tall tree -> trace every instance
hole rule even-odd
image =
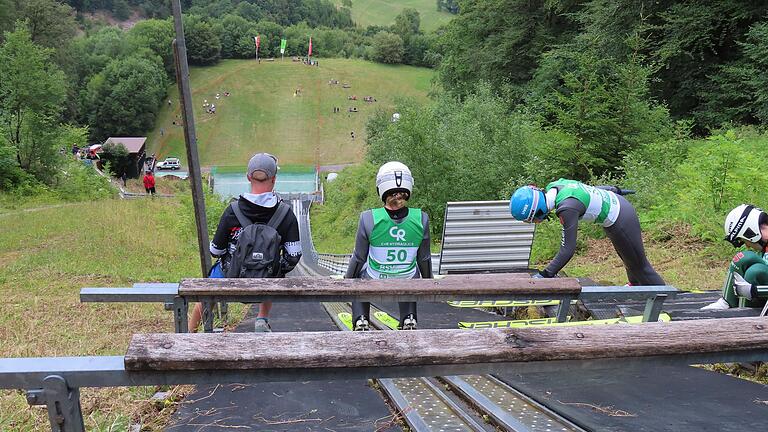
[[[439,78],[444,88],[457,95],[466,95],[481,81],[488,81],[498,88],[506,84],[523,85],[531,79],[538,65],[541,54],[559,42],[571,39],[577,27],[572,14],[580,9],[579,1],[519,0],[487,0],[462,3],[462,13],[448,24],[440,40],[441,50],[445,55],[439,69]]]
[[[2,138],[15,149],[17,162],[23,168],[44,179],[51,160],[56,155],[55,140],[66,91],[65,75],[51,60],[52,50],[34,44],[29,30],[23,22],[18,22],[15,32],[5,34],[5,42],[0,49],[0,105],[0,120],[3,132]]]
[[[128,43],[134,49],[146,48],[161,58],[165,69],[169,76],[173,78],[175,68],[172,47],[172,43],[175,37],[173,26],[169,20],[150,19],[138,22],[128,33]]]
[[[16,6],[19,13],[18,18],[27,20],[32,41],[43,46],[54,48],[60,48],[77,33],[77,25],[74,18],[74,9],[68,5],[63,4],[55,0],[16,0]]]
[[[165,95],[167,82],[166,75],[158,58],[146,58],[136,55],[111,61],[103,71],[93,77],[88,84],[86,110],[93,138],[102,139],[110,136],[130,136],[144,133],[153,126],[161,102]]]
[[[680,118],[700,110],[700,106],[707,103],[702,97],[706,88],[711,86],[710,77],[716,76],[720,67],[737,59],[740,53],[739,43],[744,41],[748,29],[755,23],[763,19],[768,13],[768,3],[748,0],[719,0],[715,1],[676,1],[660,14],[660,24],[653,29],[655,35],[653,50],[658,61],[663,65],[656,76],[658,80],[654,90],[659,97],[667,103],[673,116]]]
[[[217,63],[221,57],[221,51],[222,47],[220,38],[209,23],[203,21],[200,17],[193,15],[189,15],[184,18],[185,35],[187,48],[187,53],[190,64],[199,65],[209,65]]]
[[[372,46],[372,59],[377,62],[394,64],[395,63],[401,63],[404,52],[404,46],[402,38],[395,34],[387,32],[379,32],[373,37]]]

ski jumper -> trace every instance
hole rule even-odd
[[[592,221],[601,225],[623,262],[630,285],[665,285],[664,279],[655,271],[645,255],[638,216],[633,206],[623,197],[613,192],[614,188],[610,186],[593,187],[574,180],[560,179],[545,186],[548,203],[553,195],[554,210],[562,225],[562,240],[560,250],[543,272],[550,276],[555,276],[570,260],[576,251],[576,242],[579,220]]]
[[[768,285],[768,248],[764,248],[760,253],[752,251],[740,251],[733,258],[729,266],[729,270],[723,288],[723,297],[731,307],[739,307],[739,299],[744,298],[746,307],[762,307],[766,302],[766,297],[768,293],[762,292],[758,292],[754,287],[761,285]],[[754,286],[750,293],[740,293],[736,291],[734,274],[738,274],[744,278],[747,282]]]
[[[381,279],[391,279],[432,278],[430,247],[429,224],[428,216],[419,209],[405,207],[396,211],[380,208],[365,211],[361,215],[357,232],[355,248],[349,263],[345,278]],[[370,302],[352,302],[353,320],[362,315],[369,319]],[[400,326],[407,315],[412,314],[416,317],[416,302],[399,302]]]

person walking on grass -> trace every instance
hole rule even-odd
[[[757,286],[768,286],[768,213],[759,208],[749,204],[742,204],[730,211],[724,222],[725,240],[737,248],[745,246],[750,250],[739,251],[732,259],[723,289],[723,296],[715,302],[700,309],[703,310],[723,310],[739,306],[739,298],[745,298],[747,307],[761,307],[765,304],[768,293],[759,291]]]
[[[575,253],[578,225],[580,221],[592,221],[601,225],[623,262],[630,285],[665,285],[664,281],[651,265],[645,254],[638,216],[633,206],[621,195],[623,191],[613,186],[590,186],[574,180],[560,179],[547,185],[543,190],[533,186],[522,186],[515,191],[510,200],[510,212],[515,219],[530,223],[539,223],[548,218],[553,209],[562,226],[562,240],[559,252],[546,268],[533,275],[534,278],[553,278],[568,263]]]
[[[281,201],[274,191],[278,168],[276,156],[265,153],[257,153],[249,161],[246,176],[250,185],[250,192],[243,194],[226,208],[222,215],[210,246],[210,253],[219,260],[212,268],[210,277],[274,277],[283,277],[297,265],[301,257],[301,246],[298,222],[289,204]],[[273,302],[261,302],[254,327],[256,332],[271,332],[268,318]],[[194,332],[200,324],[203,306],[196,304],[189,322],[189,332]]]
[[[143,182],[145,189],[146,193],[152,196],[156,193],[155,186],[155,179],[151,170],[147,170],[143,178]]]
[[[399,162],[388,162],[381,166],[376,177],[376,185],[378,194],[385,207],[363,211],[360,217],[354,251],[344,278],[385,279],[433,278],[430,249],[429,220],[427,214],[416,208],[408,208],[407,204],[412,192],[414,181],[410,171],[407,166]],[[369,330],[370,302],[352,302],[352,313],[355,332]],[[417,308],[415,302],[399,302],[399,328],[411,330],[415,329],[417,322]]]

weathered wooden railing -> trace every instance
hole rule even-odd
[[[550,299],[560,300],[557,316],[559,323],[566,320],[571,300],[577,299],[610,301],[625,300],[647,300],[644,321],[657,321],[664,299],[675,296],[678,292],[673,286],[637,286],[627,287],[581,286],[575,278],[534,279],[524,272],[506,274],[450,275],[441,279],[377,280],[345,279],[323,279],[304,277],[280,279],[184,279],[176,288],[171,284],[158,284],[155,290],[151,284],[141,284],[135,288],[85,288],[80,291],[81,302],[163,302],[170,305],[174,312],[176,332],[186,332],[188,303],[197,301],[203,303],[203,323],[206,333],[213,330],[212,305],[216,302],[231,302],[254,303],[265,301],[283,302],[388,301],[424,301],[428,302],[474,300],[527,300]]]
[[[24,389],[31,405],[47,405],[52,431],[84,431],[79,399],[79,387],[266,382],[499,373],[513,370],[556,370],[607,366],[626,367],[633,363],[675,363],[688,364],[768,360],[768,318],[733,318],[724,319],[574,328],[491,329],[468,332],[461,330],[423,330],[412,332],[342,332],[187,334],[151,334],[134,336],[125,356],[0,359],[0,389]]]

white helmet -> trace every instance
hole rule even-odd
[[[376,178],[376,184],[378,195],[385,202],[385,196],[389,191],[398,190],[407,191],[409,197],[412,192],[414,181],[409,169],[404,163],[393,161],[383,164],[378,171]]]
[[[726,235],[725,239],[737,247],[742,246],[745,240],[765,246],[764,241],[761,241],[761,235],[760,224],[768,224],[768,215],[763,210],[752,205],[742,204],[730,211],[725,220],[724,229]]]

